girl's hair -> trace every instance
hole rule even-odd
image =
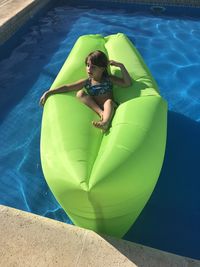
[[[92,52],[86,57],[85,62],[86,66],[88,62],[89,59],[93,65],[97,65],[96,66],[105,68],[104,73],[103,71],[103,76],[106,77],[108,76],[107,65],[108,67],[108,62],[109,62],[107,57],[105,53],[99,50],[97,50]]]

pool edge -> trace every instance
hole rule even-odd
[[[0,45],[2,45],[16,33],[28,20],[32,18],[43,8],[51,2],[53,1],[51,0],[45,0],[41,1],[37,0],[28,0],[21,2],[16,2],[12,0],[13,1],[8,1],[8,2],[1,6],[0,11]]]

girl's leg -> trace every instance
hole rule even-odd
[[[116,104],[111,100],[113,99],[107,99],[104,103],[103,120],[97,122],[93,122],[93,124],[94,126],[99,128],[103,130],[104,131],[105,131],[109,128],[110,124],[111,121],[113,117]]]
[[[84,90],[79,90],[76,95],[79,100],[83,103],[89,107],[99,115],[102,120],[103,117],[103,111],[94,100],[93,98],[85,93]]]

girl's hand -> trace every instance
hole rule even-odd
[[[50,94],[49,95],[49,91],[46,91],[42,96],[40,99],[40,102],[39,102],[41,106],[45,106],[44,105],[47,99]]]
[[[120,68],[124,66],[122,63],[112,60],[110,60],[109,63],[109,65],[119,67]]]

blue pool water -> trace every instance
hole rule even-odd
[[[164,163],[158,182],[150,200],[136,222],[124,238],[142,244],[193,258],[200,259],[200,196],[199,192],[200,184],[199,154],[200,148],[200,55],[199,51],[200,43],[200,22],[198,18],[182,17],[170,17],[165,13],[161,14],[153,13],[146,8],[145,12],[128,8],[128,12],[123,6],[114,10],[77,5],[71,6],[63,4],[55,7],[48,11],[28,28],[22,37],[17,36],[18,45],[10,51],[6,51],[7,56],[0,61],[0,172],[0,204],[6,205],[66,222],[71,223],[67,216],[58,204],[49,189],[43,176],[40,159],[40,135],[42,111],[38,104],[40,96],[52,83],[78,37],[83,34],[98,33],[105,35],[121,32],[126,33],[140,52],[158,83],[162,95],[168,102],[169,107],[168,118],[168,134],[166,152]]]

